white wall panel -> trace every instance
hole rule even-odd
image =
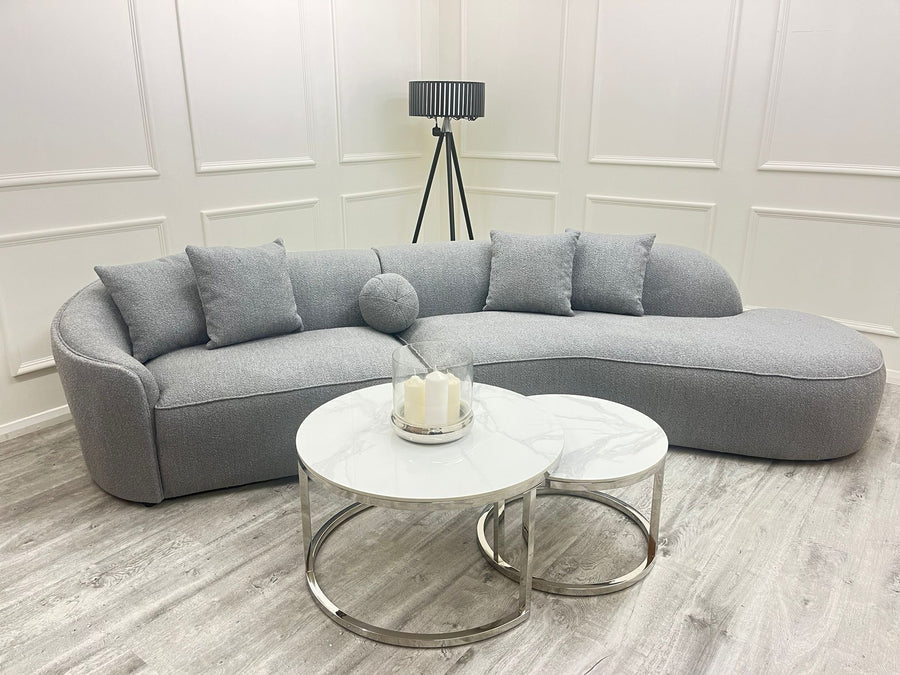
[[[664,0],[599,0],[591,123],[590,162],[715,168],[721,165],[741,9],[741,0],[683,0],[679,2]]]
[[[141,62],[140,43],[132,0],[73,0],[61,3],[48,0],[0,3],[0,44],[4,53],[0,61],[0,90],[4,93],[0,110],[0,186],[158,175],[154,162]]]
[[[304,56],[301,46],[302,22],[298,0],[270,0],[260,3],[249,0],[234,0],[224,4],[215,0],[179,0],[177,7],[185,85],[189,105],[196,169],[200,172],[208,172],[313,165],[311,145],[314,136]]]
[[[656,233],[655,242],[688,246],[707,252],[711,250],[715,227],[715,204],[709,203],[594,195],[587,195],[584,227],[586,231],[620,234],[633,234]]]
[[[404,187],[366,192],[345,194],[341,195],[344,242],[345,247],[354,249],[391,244],[410,243],[413,234],[424,187]]]
[[[462,79],[485,82],[485,117],[472,122],[461,122],[460,154],[469,157],[549,161],[559,161],[560,147],[562,90],[566,43],[567,0],[496,0],[484,2],[461,0],[461,37]],[[504,41],[503,36],[516,36]]]
[[[333,0],[335,80],[337,93],[339,154],[341,163],[421,157],[422,121],[408,116],[408,80],[421,79],[421,9],[419,0],[381,0],[377,2],[361,2],[349,0]]]
[[[897,337],[900,324],[900,286],[898,282],[897,263],[900,258],[900,218],[894,217],[753,207],[741,277],[741,289],[744,302],[751,306],[772,306],[798,309],[828,316],[862,331]]]
[[[782,0],[760,159],[762,169],[867,174],[900,175],[900,90],[896,68],[891,65],[900,62],[900,7],[896,0],[869,0],[851,3],[840,0]]]
[[[317,249],[318,199],[312,199],[205,210],[201,212],[204,242],[205,246],[232,246],[241,247],[261,245],[281,237],[288,251]]]
[[[558,192],[478,187],[466,188],[467,201],[471,216],[474,236],[478,239],[489,239],[491,229],[532,234],[539,234],[556,231],[558,223],[557,214],[557,202]],[[457,225],[457,238],[466,238],[465,223],[463,219],[460,237],[459,219]]]
[[[159,217],[119,222],[55,229],[0,237],[0,317],[10,373],[16,376],[54,366],[49,341],[50,323],[57,310],[74,292],[97,278],[93,270],[93,265],[122,264],[161,256],[166,254],[165,219]]]

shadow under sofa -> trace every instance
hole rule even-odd
[[[108,292],[99,280],[80,291],[61,307],[51,326],[52,349],[91,477],[102,489],[120,498],[147,503],[198,492],[297,474],[294,438],[300,422],[318,405],[355,389],[390,380],[391,354],[400,341],[365,325],[357,300],[364,284],[379,273],[396,272],[410,281],[419,296],[419,318],[399,336],[409,341],[442,339],[462,342],[473,350],[476,380],[527,394],[572,393],[610,399],[640,410],[661,424],[672,445],[776,459],[828,459],[857,452],[871,433],[883,391],[886,372],[880,350],[855,331],[831,320],[795,311],[772,309],[744,311],[735,283],[714,260],[694,249],[658,244],[651,251],[643,289],[644,317],[577,311],[573,317],[482,310],[489,290],[491,243],[479,241],[391,246],[372,249],[287,253],[287,263],[303,331],[210,350],[201,344],[166,353],[143,364],[132,357],[128,329]]]

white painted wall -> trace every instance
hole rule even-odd
[[[50,358],[47,327],[55,310],[70,294],[93,279],[92,265],[126,263],[182,250],[187,243],[253,245],[282,235],[290,249],[358,247],[409,239],[434,145],[427,122],[406,117],[406,83],[410,78],[463,77],[487,82],[487,117],[455,125],[475,230],[483,238],[492,227],[540,233],[574,227],[613,232],[657,231],[659,240],[706,249],[736,276],[748,305],[792,307],[835,317],[864,332],[884,350],[893,379],[900,381],[900,130],[900,7],[895,0],[680,0],[266,0],[179,0],[163,4],[146,0],[9,0],[0,5],[0,208],[0,439],[64,413],[65,401]],[[433,200],[424,238],[446,238],[446,210]],[[443,166],[434,188],[443,196]]]

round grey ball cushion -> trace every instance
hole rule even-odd
[[[419,303],[416,291],[407,279],[397,273],[384,273],[370,279],[362,288],[359,298],[359,306],[363,317],[368,325],[384,333],[397,333],[406,329],[416,320],[419,310]]]

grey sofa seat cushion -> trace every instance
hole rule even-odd
[[[290,390],[297,390],[338,383],[367,381],[391,376],[391,354],[400,344],[396,339],[367,327],[344,327],[276,336],[217,350],[206,350],[202,345],[169,353],[149,363],[148,368],[158,383],[160,395],[156,405],[156,410],[201,404],[229,398],[243,398]]]
[[[380,271],[400,274],[412,284],[418,295],[420,317],[481,311],[485,304],[489,288],[491,265],[491,243],[487,241],[458,241],[454,242],[426,243],[380,247],[375,249],[381,264]]]
[[[528,314],[481,313],[420,319],[402,335],[407,340],[455,339],[473,349],[477,380],[525,393],[574,393],[611,399],[641,410],[661,424],[673,444],[748,455],[792,459],[820,459],[848,454],[861,448],[871,430],[884,384],[884,366],[881,353],[870,341],[849,328],[820,317],[786,310],[764,309],[721,318],[638,317],[577,311],[573,318]]]
[[[159,385],[161,395],[154,411],[160,475],[166,498],[205,490],[292,475],[297,473],[297,458],[294,437],[301,421],[315,408],[338,395],[369,385],[390,380],[392,351],[400,344],[392,337],[366,327],[345,327],[277,336],[215,350],[193,347],[166,354],[148,364]]]

